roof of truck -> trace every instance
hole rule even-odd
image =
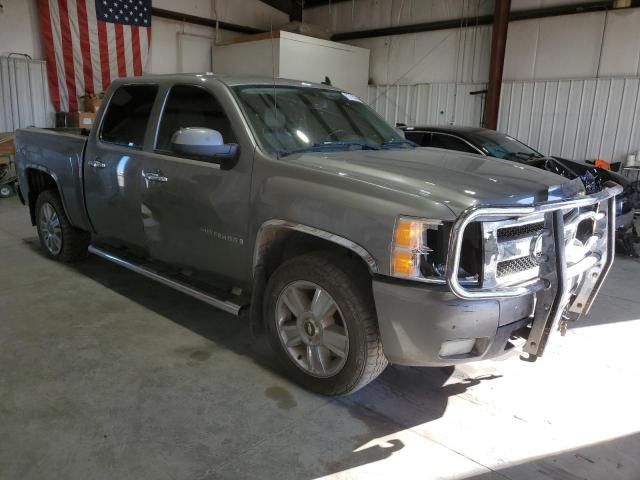
[[[203,73],[185,73],[163,74],[152,74],[139,77],[127,77],[114,80],[114,82],[123,83],[143,83],[151,81],[159,82],[172,81],[196,81],[205,82],[208,80],[216,80],[221,82],[230,87],[245,85],[266,85],[289,86],[308,86],[328,89],[341,90],[332,86],[318,83],[289,79],[266,77],[268,76],[260,76],[220,75],[209,72]]]
[[[406,126],[400,127],[404,130],[409,132],[412,131],[422,131],[426,130],[431,131],[447,133],[456,133],[460,134],[471,133],[482,133],[486,131],[492,132],[492,131],[480,127],[462,126],[453,125],[427,126]]]

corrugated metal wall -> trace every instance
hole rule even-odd
[[[508,82],[503,85],[499,125],[499,129],[535,147],[543,153],[575,159],[589,159],[602,158],[614,161],[621,161],[631,152],[637,152],[640,148],[640,77],[628,78],[548,81],[544,82]]]
[[[545,154],[575,159],[588,159],[603,158],[613,161],[622,161],[628,154],[640,151],[640,77],[623,78],[504,82],[503,86],[500,111],[499,130],[514,136]],[[416,125],[463,125],[480,126],[482,112],[482,96],[469,96],[469,92],[484,89],[484,84],[450,84],[440,84],[401,86],[370,86],[368,93],[368,102],[392,124],[399,122]]]
[[[46,76],[46,65],[45,61],[29,60],[24,58],[11,56],[13,57],[0,57],[0,132],[14,131],[15,129],[33,125],[41,127],[49,127],[53,125],[54,118],[53,109],[50,103],[48,87]]]
[[[479,125],[482,117],[482,107],[483,101],[480,95],[470,95],[470,92],[486,89],[486,84],[462,84],[445,83],[437,84],[402,85],[386,86],[369,86],[367,102],[391,124],[402,123],[409,125]]]
[[[304,21],[325,27],[332,32],[345,32],[465,18],[470,22],[460,22],[459,28],[350,40],[346,42],[371,50],[370,78],[375,85],[399,84],[468,83],[487,81],[491,40],[491,26],[474,26],[473,18],[492,14],[495,1],[481,0],[359,0],[331,4],[305,10]],[[549,17],[513,22],[509,25],[503,77],[508,80],[535,80],[640,76],[640,36],[637,29],[640,24],[640,8],[619,8],[606,11]],[[575,4],[581,0],[511,0],[511,10],[515,11]]]

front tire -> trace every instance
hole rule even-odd
[[[265,294],[265,315],[266,327],[274,353],[290,377],[308,389],[324,395],[342,395],[352,393],[374,380],[386,368],[387,362],[383,352],[368,275],[350,260],[326,254],[312,253],[290,259],[277,268],[269,280]]]
[[[54,190],[46,190],[39,194],[36,203],[36,222],[39,239],[42,246],[48,256],[54,259],[66,262],[71,262],[85,259],[88,255],[90,236],[87,232],[75,228],[69,221],[66,215],[59,196]]]

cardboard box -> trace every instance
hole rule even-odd
[[[89,112],[74,112],[69,114],[70,121],[68,126],[70,127],[91,129],[95,121],[95,113]]]
[[[82,101],[84,108],[84,112],[96,113],[101,103],[101,96],[94,94],[88,94],[81,97],[80,98]]]
[[[0,156],[7,156],[15,154],[15,148],[14,141],[15,135],[12,131],[7,133],[0,133]]]
[[[78,124],[80,128],[84,128],[91,129],[95,121],[95,113],[91,112],[79,112],[79,120]]]

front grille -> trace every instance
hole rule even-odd
[[[539,221],[539,222],[510,226],[508,226],[498,229],[497,236],[498,241],[503,241],[516,240],[525,237],[532,237],[541,232],[544,228],[544,221]],[[566,224],[579,214],[579,209],[572,209],[562,215]]]
[[[505,261],[499,262],[497,266],[496,275],[498,277],[502,277],[511,275],[515,274],[532,269],[539,267],[529,256],[525,256]]]
[[[532,223],[501,228],[498,230],[497,235],[498,241],[505,241],[517,239],[519,238],[533,236],[541,231],[544,227],[544,221]]]

